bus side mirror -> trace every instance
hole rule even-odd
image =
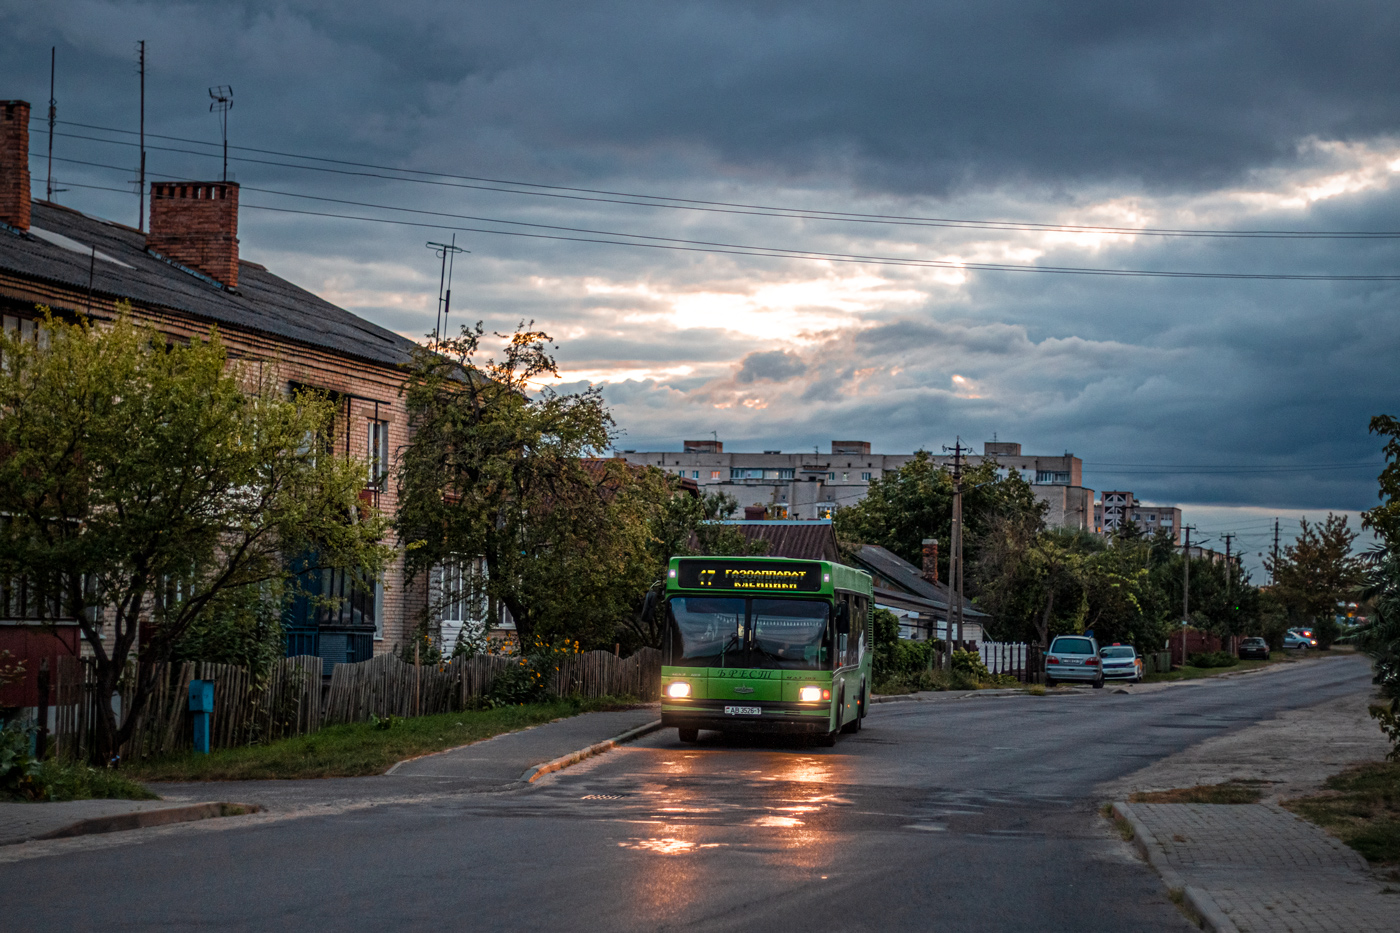
[[[649,620],[654,616],[660,597],[660,592],[656,589],[650,589],[646,594],[641,612],[641,616],[644,621]]]

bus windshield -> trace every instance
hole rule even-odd
[[[670,664],[683,666],[769,668],[823,670],[829,667],[830,657],[826,637],[830,606],[823,600],[777,599],[731,597],[678,597],[670,600],[671,639]]]

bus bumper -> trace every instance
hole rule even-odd
[[[747,733],[825,734],[831,731],[830,711],[799,711],[764,708],[760,715],[726,715],[723,710],[692,708],[673,710],[663,709],[661,717],[662,728],[701,729],[724,732]]]

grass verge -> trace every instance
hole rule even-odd
[[[124,772],[93,768],[85,764],[66,760],[50,760],[40,763],[38,773],[24,783],[23,794],[0,794],[0,800],[15,801],[54,802],[89,799],[122,799],[143,800],[160,799],[157,795]]]
[[[1309,797],[1283,801],[1281,805],[1326,830],[1360,853],[1370,862],[1400,868],[1400,762],[1376,762],[1353,767],[1328,779],[1322,792]]]
[[[926,691],[971,690],[1023,686],[1018,679],[1008,675],[991,675],[985,680],[963,671],[955,671],[950,674],[941,670],[925,670],[914,673],[896,675],[875,681],[872,692],[881,695],[895,695]]]
[[[1255,660],[1241,661],[1229,667],[1197,667],[1188,665],[1166,672],[1147,674],[1143,677],[1145,683],[1169,682],[1196,679],[1258,669],[1279,664],[1290,663],[1308,657],[1317,657],[1319,652],[1290,653],[1273,652],[1268,661]]]
[[[1263,781],[1236,779],[1225,783],[1157,791],[1133,793],[1129,798],[1129,803],[1167,803],[1172,804],[1189,803],[1231,805],[1256,803],[1262,798]]]
[[[397,762],[585,712],[627,708],[635,704],[629,700],[605,699],[572,699],[487,710],[478,710],[394,720],[389,728],[366,722],[327,727],[314,734],[276,741],[264,745],[216,750],[207,755],[183,754],[129,764],[123,774],[144,781],[194,781],[292,779],[363,776],[382,773]]]

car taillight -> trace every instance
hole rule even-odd
[[[666,693],[668,697],[677,699],[690,697],[691,693],[691,687],[689,683],[683,682],[674,682],[666,687]]]
[[[1060,662],[1058,658],[1050,655],[1047,659],[1047,664],[1059,664]]]
[[[816,702],[821,699],[822,689],[816,686],[804,686],[799,689],[799,700],[802,702]]]
[[[1086,665],[1098,665],[1100,660],[1096,657],[1090,657],[1085,662]]]

